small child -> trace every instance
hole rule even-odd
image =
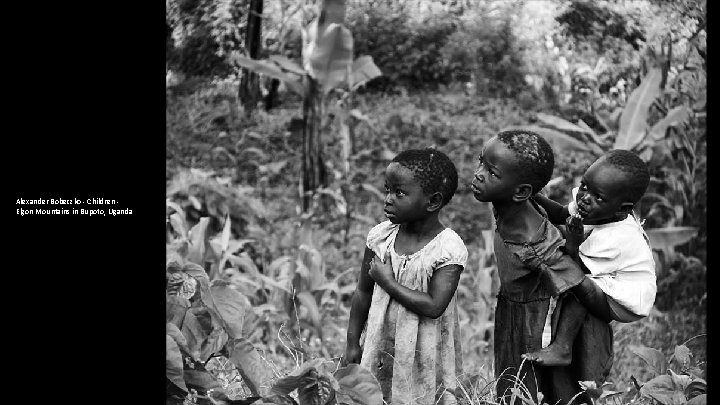
[[[551,147],[542,137],[531,131],[513,130],[500,133],[486,142],[480,156],[478,168],[475,172],[471,187],[477,201],[491,202],[496,221],[494,247],[500,281],[495,313],[494,362],[498,403],[504,397],[512,395],[511,388],[518,383],[516,375],[536,402],[536,392],[543,392],[545,402],[565,404],[572,400],[589,402],[590,398],[581,392],[578,381],[602,381],[608,375],[612,361],[612,330],[608,324],[591,315],[583,318],[582,327],[576,338],[576,350],[572,365],[565,367],[529,367],[520,371],[524,354],[542,349],[548,314],[552,311],[551,300],[583,282],[585,277],[581,269],[562,249],[565,242],[559,230],[549,222],[545,211],[531,197],[544,187],[553,175],[554,157]]]
[[[385,214],[388,220],[373,227],[368,234],[358,283],[353,296],[347,335],[347,345],[343,363],[359,363],[370,370],[379,380],[385,402],[395,404],[456,404],[454,391],[462,371],[458,317],[456,309],[456,289],[468,255],[462,239],[452,230],[441,224],[438,218],[440,210],[449,203],[457,188],[458,178],[456,167],[445,154],[434,149],[404,150],[392,160],[385,172]],[[364,344],[361,349],[360,334],[367,323]]]
[[[528,359],[547,366],[567,365],[571,362],[573,341],[587,310],[607,321],[632,322],[648,315],[654,303],[656,288],[655,264],[647,236],[633,213],[633,207],[646,191],[650,176],[646,165],[635,153],[625,150],[613,150],[598,158],[586,171],[578,188],[572,189],[573,201],[565,207],[541,195],[535,195],[535,200],[547,211],[550,221],[555,224],[568,223],[566,250],[589,276],[571,291],[580,302],[570,300],[562,307],[554,340],[549,346],[526,355]]]

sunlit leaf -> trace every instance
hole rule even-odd
[[[690,350],[687,346],[683,345],[679,345],[675,347],[674,353],[674,357],[678,363],[683,369],[689,365],[692,354]]]
[[[166,294],[166,322],[172,323],[179,327],[181,326],[186,313],[191,304],[188,299],[174,295],[170,295]]]
[[[379,68],[375,65],[371,56],[361,56],[354,61],[351,70],[350,80],[351,82],[351,91],[363,85],[373,79],[382,75],[382,73]]]
[[[383,398],[380,386],[376,378],[369,370],[358,364],[349,364],[348,366],[338,369],[334,375],[338,382],[340,387],[337,394],[338,405],[372,405],[382,403]]]
[[[629,150],[639,144],[646,135],[647,127],[647,120],[650,107],[660,93],[660,84],[662,77],[662,71],[658,68],[654,68],[649,71],[647,75],[643,78],[640,84],[631,94],[628,99],[626,106],[621,115],[619,130],[614,144],[613,149],[624,149]]]
[[[189,236],[190,245],[188,249],[187,260],[199,265],[203,265],[203,260],[207,248],[208,240],[208,227],[210,219],[209,217],[203,217],[197,224],[190,229]]]
[[[166,376],[176,386],[186,392],[188,392],[183,376],[183,359],[179,347],[175,341],[170,335],[166,335]]]
[[[188,233],[185,220],[180,214],[176,212],[170,215],[169,220],[175,232],[182,237],[187,237]]]
[[[535,115],[539,121],[547,126],[560,131],[581,133],[594,134],[593,130],[588,130],[584,128],[574,124],[562,118],[549,114],[539,112]]]
[[[684,405],[687,401],[681,387],[677,386],[670,375],[660,375],[645,383],[641,388],[640,393],[642,396],[651,398],[665,405]]]
[[[297,63],[284,56],[280,55],[270,55],[269,60],[277,64],[283,69],[299,75],[303,75],[306,74],[305,70]]]
[[[166,334],[174,339],[179,348],[183,350],[188,351],[187,342],[184,336],[178,327],[173,323],[168,322],[166,325]]]
[[[667,361],[664,355],[659,350],[642,346],[633,345],[628,348],[633,353],[637,355],[645,361],[651,368],[656,374],[661,375],[666,373],[667,369]]]
[[[220,316],[225,329],[229,336],[236,339],[242,336],[242,327],[246,312],[250,310],[251,304],[247,298],[235,290],[231,288],[229,283],[219,280],[215,280],[211,286],[210,291],[214,304],[214,308]]]
[[[267,386],[272,376],[271,370],[267,363],[262,359],[252,344],[244,338],[238,338],[228,343],[228,351],[231,353],[229,359],[237,368],[246,384],[254,395],[261,396],[267,392]]]
[[[320,318],[321,318],[320,312],[315,299],[310,292],[302,291],[296,296],[301,305],[306,308],[308,313],[309,319],[314,326],[319,327],[321,326]]]
[[[659,140],[664,138],[669,127],[674,126],[682,122],[689,117],[690,111],[686,105],[681,105],[670,110],[665,117],[655,124],[650,131],[650,136],[652,139]]]
[[[659,228],[647,229],[646,232],[650,240],[650,243],[653,249],[663,250],[687,243],[697,235],[698,229],[694,227],[670,227],[666,228]]]
[[[221,236],[221,250],[223,253],[228,250],[231,234],[231,219],[229,214],[225,216],[225,222]]]
[[[265,60],[257,60],[238,55],[233,58],[233,61],[239,65],[256,73],[258,73],[283,81],[291,90],[300,95],[304,95],[305,90],[301,80],[299,80],[295,74],[288,74],[273,63]]]
[[[346,83],[351,68],[353,52],[353,40],[351,32],[341,24],[331,23],[327,27],[323,32],[318,32],[314,45],[309,56],[310,68],[310,73],[312,77],[316,79],[325,93],[329,92],[332,89]]]

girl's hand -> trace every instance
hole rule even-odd
[[[341,362],[341,366],[346,366],[353,363],[358,365],[361,361],[362,353],[361,347],[357,344],[351,344],[349,343],[346,347],[345,354],[344,354]]]
[[[388,251],[385,256],[385,262],[383,263],[377,256],[372,259],[368,273],[374,281],[382,286],[386,282],[390,280],[394,280],[394,274],[389,253]]]

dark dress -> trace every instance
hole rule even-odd
[[[578,381],[590,381],[603,382],[609,374],[613,358],[611,326],[588,313],[574,342],[572,364],[562,367],[542,367],[527,361],[523,363],[522,354],[541,349],[542,334],[552,295],[559,298],[551,320],[553,338],[564,299],[575,299],[563,293],[570,288],[580,283],[584,276],[578,266],[560,248],[565,244],[560,231],[548,221],[544,209],[533,204],[545,218],[534,238],[529,241],[515,241],[503,240],[496,228],[494,244],[500,282],[495,319],[495,370],[498,400],[503,396],[511,396],[519,378],[536,402],[538,389],[543,395],[543,401],[553,405],[558,401],[564,405],[581,390]],[[591,401],[583,393],[572,404],[578,404]]]

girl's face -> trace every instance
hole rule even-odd
[[[517,187],[520,183],[516,173],[519,166],[517,156],[505,144],[494,137],[487,142],[480,155],[478,167],[475,172],[471,186],[474,196],[478,201],[485,202],[507,202],[511,201]]]
[[[384,208],[385,215],[392,223],[397,224],[409,222],[420,219],[427,215],[430,198],[422,189],[419,183],[415,178],[413,172],[405,167],[393,161],[386,169],[385,178],[385,186],[386,194]]]
[[[590,165],[583,177],[576,198],[578,210],[585,224],[601,224],[616,221],[623,218],[627,212],[623,207],[631,208],[633,204],[626,201],[624,191],[626,174],[610,164],[606,163],[603,158]]]

